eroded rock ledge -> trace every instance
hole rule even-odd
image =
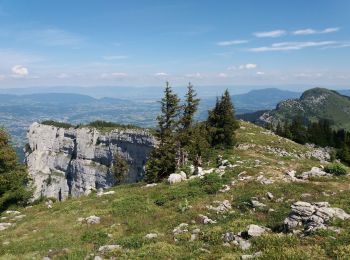
[[[134,182],[143,178],[144,174],[144,167],[149,153],[155,144],[155,139],[147,130],[139,129],[116,129],[109,132],[105,132],[92,128],[87,127],[79,128],[64,128],[36,123],[33,123],[30,127],[27,135],[28,139],[28,144],[26,147],[26,162],[35,187],[34,198],[36,199],[42,196],[55,198],[59,200],[63,200],[69,196],[76,197],[89,193],[93,190],[101,188],[107,188],[115,184],[115,179],[112,170],[114,156],[117,152],[129,163],[129,171],[127,175],[126,182]]]

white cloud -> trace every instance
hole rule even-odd
[[[226,41],[222,41],[217,43],[217,45],[222,46],[227,46],[236,45],[243,44],[249,42],[246,40],[230,40]]]
[[[126,59],[129,57],[125,55],[110,55],[108,56],[103,56],[102,58],[105,60],[115,60]]]
[[[249,69],[247,70],[252,69],[253,69],[257,68],[257,64],[254,64],[250,63],[248,64],[243,64],[239,66],[239,67],[240,70],[245,69]]]
[[[164,72],[159,72],[154,74],[156,77],[163,77],[168,76],[170,75]]]
[[[124,78],[128,76],[128,74],[123,72],[115,72],[111,73],[103,73],[101,74],[101,78],[105,79],[114,78]]]
[[[255,73],[260,76],[265,75],[265,72],[258,71],[258,72]]]
[[[254,35],[259,38],[266,38],[264,37],[274,38],[282,36],[286,34],[286,31],[284,30],[276,30],[272,31],[260,32],[255,32]]]
[[[324,46],[336,44],[338,42],[332,41],[322,41],[318,42],[285,42],[275,43],[270,46],[264,46],[255,48],[251,48],[247,51],[254,52],[278,51],[299,50],[304,48],[313,47]]]
[[[203,77],[201,73],[197,72],[198,73],[191,74],[187,74],[186,77],[191,78],[197,78],[198,79]]]
[[[316,30],[309,28],[305,29],[297,30],[292,33],[295,35],[307,35],[320,34],[324,34],[336,32],[340,30],[340,28],[339,27],[336,27],[332,28],[327,28],[323,30]]]
[[[226,78],[229,76],[225,73],[219,73],[218,76],[220,78]]]
[[[12,72],[12,77],[21,78],[26,76],[30,73],[29,72],[27,68],[21,65],[16,65],[14,66],[13,66],[11,70]]]

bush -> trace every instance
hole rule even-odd
[[[84,232],[84,233],[81,237],[81,241],[94,244],[99,246],[105,244],[108,240],[108,234],[102,231],[90,230],[88,230]]]
[[[31,190],[27,187],[29,180],[27,170],[24,166],[19,164],[15,151],[11,145],[9,135],[4,131],[0,129],[0,211],[5,210],[13,205],[26,205],[32,195]]]
[[[211,174],[205,175],[205,176],[200,182],[201,186],[206,193],[209,194],[214,194],[218,192],[222,187],[224,183],[222,179],[218,174],[213,173]]]
[[[330,164],[325,167],[325,171],[328,173],[330,173],[336,175],[346,175],[347,173],[347,168],[341,164],[337,163],[333,163],[335,164]]]

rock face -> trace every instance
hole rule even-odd
[[[91,128],[61,128],[37,123],[33,123],[30,127],[27,135],[28,139],[28,144],[25,149],[26,155],[26,162],[35,187],[34,200],[42,196],[55,198],[59,200],[63,200],[69,196],[76,197],[89,193],[93,190],[101,188],[107,188],[115,184],[113,169],[114,158],[116,153],[122,156],[129,164],[129,171],[126,177],[126,182],[134,182],[143,178],[144,174],[144,167],[149,153],[156,143],[154,138],[147,130],[137,129],[116,129],[109,132],[104,132]]]

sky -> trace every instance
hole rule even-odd
[[[0,0],[0,88],[39,86],[161,86],[168,80],[175,86],[186,85],[189,81],[198,86],[237,85],[286,86],[296,84],[304,84],[310,86],[328,86],[343,88],[350,85],[350,0],[320,0],[316,1],[296,0],[243,0],[239,1],[179,0],[149,0],[145,1],[133,0],[62,0],[58,1],[36,0]]]

